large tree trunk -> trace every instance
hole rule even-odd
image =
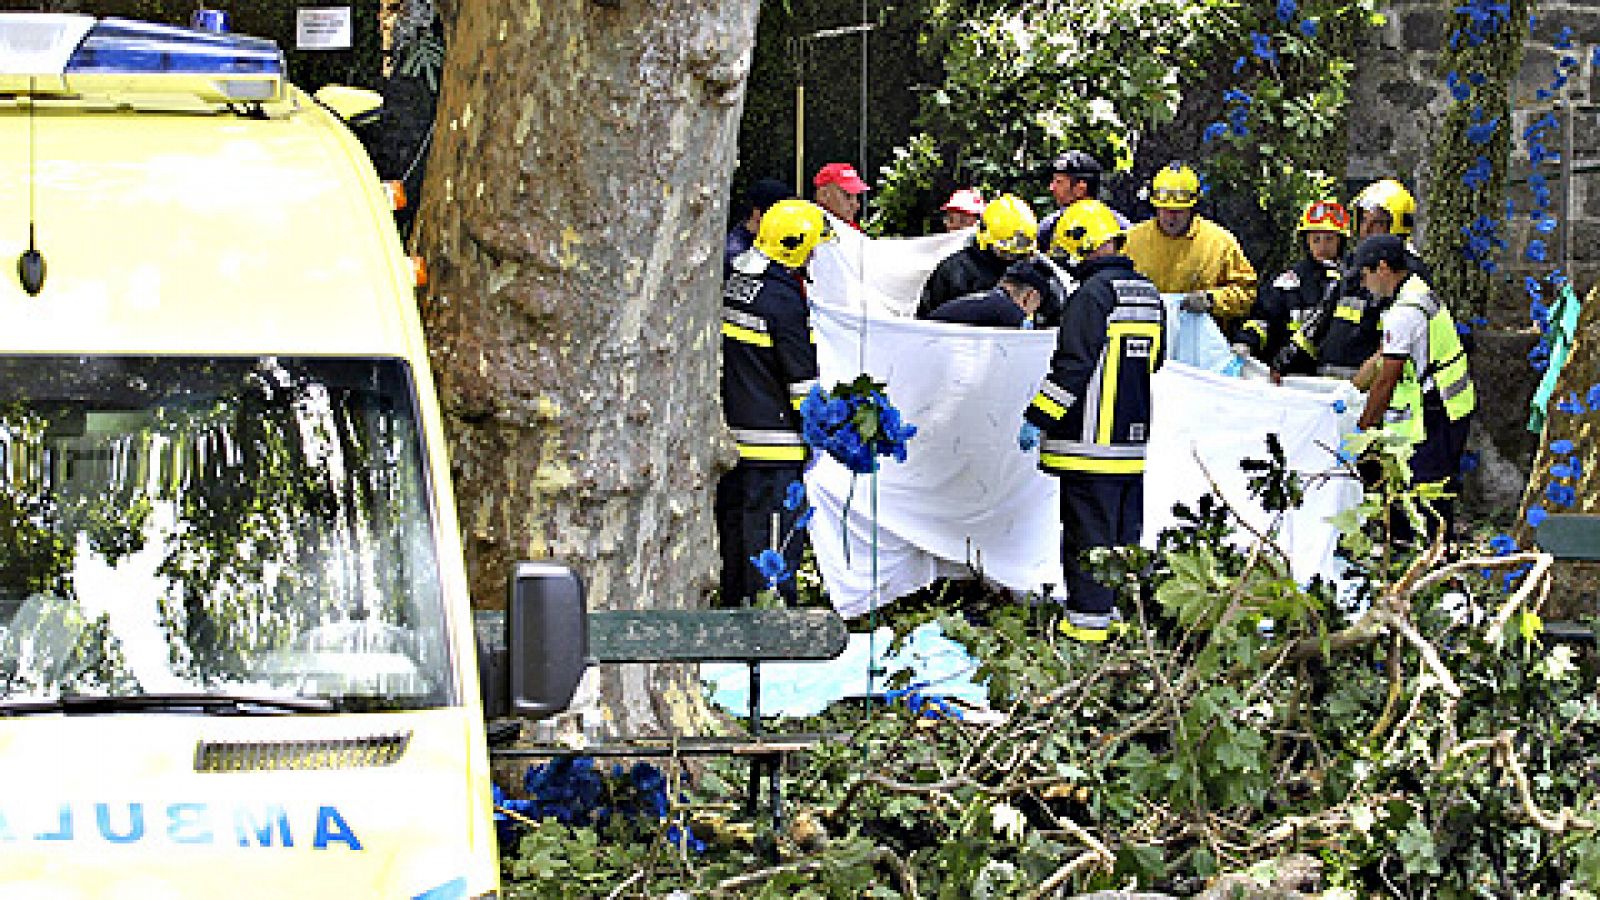
[[[690,605],[711,582],[716,562],[710,491],[734,455],[719,416],[718,298],[726,195],[758,8],[747,0],[478,0],[440,6],[451,15],[433,151],[414,243],[432,270],[423,310],[446,414],[474,599],[480,606],[500,606],[511,561],[545,557],[572,565],[586,580],[591,608],[657,608]],[[630,732],[684,725],[698,695],[683,667],[607,667],[599,673],[600,695],[617,728]]]

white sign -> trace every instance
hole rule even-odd
[[[296,46],[302,50],[330,50],[349,49],[352,45],[352,24],[351,6],[337,7],[299,8],[297,12]]]

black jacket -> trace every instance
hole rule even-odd
[[[1233,342],[1245,345],[1257,359],[1270,362],[1301,327],[1339,291],[1341,271],[1337,262],[1328,265],[1307,256],[1272,281],[1261,286],[1248,318],[1235,332]]]
[[[994,287],[1009,266],[1008,261],[989,251],[978,248],[974,239],[969,241],[966,246],[942,260],[935,268],[924,285],[917,312],[917,319],[929,319],[933,311],[945,303],[964,295],[982,292]]]
[[[969,325],[1010,328],[1021,328],[1027,316],[1002,286],[998,285],[984,292],[965,295],[940,305],[928,318],[935,320]]]
[[[801,436],[800,402],[817,382],[818,370],[816,351],[810,335],[808,308],[800,275],[777,264],[756,250],[749,250],[734,261],[734,273],[725,281],[722,312],[723,358],[721,389],[725,417],[737,443],[741,463],[759,465],[794,465],[806,461],[806,447]]]
[[[1320,374],[1332,377],[1350,378],[1378,349],[1381,343],[1381,319],[1384,306],[1363,287],[1360,271],[1350,267],[1337,289],[1306,321],[1297,336],[1293,334],[1273,359],[1273,368],[1284,374]],[[1412,252],[1408,257],[1408,268],[1428,280],[1431,269]]]
[[[1152,414],[1151,376],[1164,360],[1165,309],[1154,283],[1134,270],[1132,261],[1123,255],[1091,258],[1072,272],[1081,284],[1066,303],[1049,372],[1024,416],[1044,433],[1039,466],[1048,473],[1142,474]]]

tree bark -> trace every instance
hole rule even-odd
[[[450,23],[433,150],[414,242],[431,269],[422,309],[445,413],[475,605],[499,606],[514,560],[548,558],[573,566],[585,580],[591,608],[659,608],[692,605],[711,582],[717,560],[710,511],[715,479],[735,458],[720,416],[718,312],[725,202],[758,8],[746,0],[530,0],[438,4]],[[606,667],[599,674],[599,694],[615,728],[629,733],[687,726],[700,694],[685,666]]]

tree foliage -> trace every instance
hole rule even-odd
[[[1137,887],[1190,895],[1207,886],[1284,883],[1341,896],[1545,896],[1600,886],[1600,790],[1593,750],[1600,737],[1600,703],[1591,690],[1595,659],[1542,641],[1538,613],[1550,559],[1528,554],[1440,563],[1441,547],[1407,548],[1392,541],[1390,518],[1428,516],[1427,497],[1405,490],[1407,463],[1389,442],[1377,437],[1364,449],[1385,471],[1384,484],[1339,521],[1352,577],[1343,591],[1319,580],[1303,586],[1291,578],[1276,522],[1257,532],[1215,495],[1183,510],[1156,551],[1098,551],[1097,570],[1121,589],[1130,622],[1110,644],[1091,646],[1058,638],[1054,608],[1011,604],[900,615],[901,629],[935,615],[948,635],[970,648],[998,718],[963,722],[959,708],[926,700],[899,675],[896,705],[837,714],[849,737],[821,747],[789,784],[801,807],[785,834],[762,836],[728,822],[718,793],[735,793],[715,775],[684,794],[647,838],[624,841],[533,823],[512,862],[512,896],[658,896],[671,889],[750,897],[1041,897],[1092,889]],[[1314,479],[1354,477],[1346,467],[1312,476],[1290,472],[1273,444],[1262,459],[1245,461],[1253,493],[1268,509],[1289,510]],[[674,824],[710,844],[698,853],[659,839]],[[566,868],[543,875],[528,861],[582,858],[582,883]],[[1530,561],[1533,571],[1497,590],[1502,572]],[[761,856],[763,845],[783,855],[775,865]]]

